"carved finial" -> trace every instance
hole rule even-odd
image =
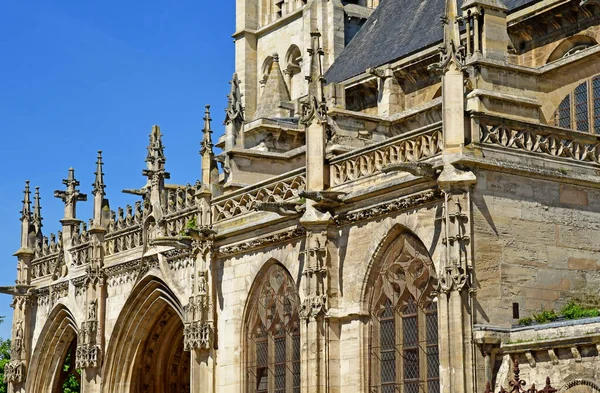
[[[148,177],[151,183],[160,180],[159,177],[163,179],[169,179],[170,177],[169,173],[165,171],[165,164],[166,160],[164,152],[165,147],[162,142],[162,134],[158,125],[154,125],[150,134],[149,141],[149,145],[147,148],[148,153],[146,159],[147,169],[143,171],[143,175]]]
[[[33,214],[33,223],[35,227],[36,231],[36,233],[39,233],[43,225],[42,224],[41,205],[40,200],[41,202],[40,191],[40,187],[36,185],[35,190]]]
[[[31,202],[30,197],[31,193],[30,188],[30,182],[28,179],[25,183],[24,197],[23,202],[22,200],[23,205],[21,213],[21,221],[27,220],[31,219]]]
[[[461,69],[464,65],[465,61],[465,48],[462,46],[460,38],[460,26],[461,20],[458,13],[458,9],[457,0],[446,0],[445,14],[440,18],[444,29],[444,36],[443,43],[439,46],[440,54],[440,62],[429,66],[430,69],[443,73],[449,68],[450,64],[454,64],[457,69]]]
[[[302,104],[302,109],[300,118],[300,122],[306,125],[310,124],[316,118],[319,123],[326,122],[327,114],[326,102],[324,92],[325,79],[323,75],[323,63],[324,52],[320,44],[321,33],[314,30],[311,34],[311,47],[307,50],[310,57],[310,72],[306,79],[309,84],[309,90],[307,99]]]
[[[209,154],[213,154],[213,150],[212,135],[213,131],[211,129],[211,122],[212,120],[210,116],[210,105],[206,105],[205,108],[204,124],[203,133],[203,140],[201,146],[200,154],[203,155],[208,152]]]
[[[226,110],[226,115],[224,123],[225,125],[229,122],[236,122],[240,123],[244,121],[243,107],[241,98],[243,96],[240,90],[240,85],[241,81],[237,79],[238,77],[237,73],[234,73],[231,81],[229,82],[231,86],[230,94],[228,96],[228,106]]]
[[[65,204],[65,214],[64,219],[68,220],[76,218],[76,203],[79,201],[87,201],[87,195],[80,192],[77,188],[81,183],[75,179],[74,170],[73,168],[69,168],[68,178],[63,180],[63,184],[67,187],[65,191],[59,190],[54,191],[54,197],[61,199]]]
[[[102,151],[99,149],[98,153],[96,165],[95,180],[93,184],[93,189],[92,194],[95,195],[99,192],[103,197],[105,194],[105,187],[103,175],[103,171]]]

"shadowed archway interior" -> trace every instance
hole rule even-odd
[[[107,381],[104,391],[114,393],[142,393],[177,392],[185,393],[190,391],[190,353],[183,350],[183,327],[181,306],[175,295],[160,279],[150,277],[143,280],[137,285],[124,308],[125,312],[121,316],[115,327],[115,337],[109,345],[107,353]]]

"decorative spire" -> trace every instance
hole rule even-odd
[[[241,82],[238,78],[237,73],[234,73],[231,81],[230,82],[231,88],[230,92],[228,96],[228,106],[226,110],[226,115],[225,119],[224,124],[231,122],[235,122],[242,123],[244,119],[242,100],[241,100],[243,95],[240,90],[240,84]]]
[[[99,149],[98,153],[96,165],[95,180],[93,184],[93,189],[92,194],[96,196],[99,192],[101,196],[105,196],[105,185],[103,175],[103,171],[102,151]]]
[[[21,221],[28,220],[32,219],[31,218],[31,202],[30,197],[31,193],[30,188],[30,182],[28,179],[25,183],[24,197],[23,202],[22,200],[23,205],[21,213]]]
[[[211,129],[211,122],[212,120],[210,116],[210,105],[205,105],[204,127],[202,131],[203,133],[203,140],[201,143],[201,147],[200,154],[203,155],[207,152],[212,155],[213,151],[212,135],[213,131]]]
[[[39,233],[43,225],[42,224],[41,206],[40,201],[41,201],[40,192],[40,187],[36,185],[35,190],[34,202],[33,217],[33,224],[35,227],[36,233]]]
[[[154,125],[150,134],[149,146],[147,148],[148,153],[146,159],[147,169],[143,171],[143,175],[148,177],[152,180],[156,175],[160,175],[164,179],[169,179],[170,177],[169,173],[165,171],[165,164],[166,160],[164,152],[164,147],[162,143],[162,134],[158,125]]]
[[[212,133],[210,111],[210,105],[206,105],[205,110],[203,134],[203,140],[201,143],[201,148],[200,152],[201,158],[201,177],[203,186],[210,188],[218,182],[218,172],[216,160],[213,151]]]
[[[79,201],[87,201],[87,195],[80,192],[77,188],[81,183],[75,179],[74,172],[74,168],[69,168],[68,178],[63,180],[63,184],[67,187],[65,191],[59,190],[54,191],[54,197],[61,199],[65,204],[65,213],[64,220],[72,220],[76,219],[76,203]]]
[[[445,72],[452,63],[456,68],[460,70],[464,66],[465,60],[465,48],[462,46],[460,38],[460,27],[461,19],[458,13],[458,6],[456,0],[446,0],[445,14],[441,18],[444,29],[444,39],[439,48],[440,52],[440,62],[429,67],[440,72]]]
[[[290,117],[290,111],[282,107],[282,103],[290,101],[290,95],[279,64],[279,57],[276,53],[272,56],[273,61],[270,68],[269,75],[263,90],[255,115],[255,119],[264,118],[273,118]]]
[[[300,122],[306,125],[312,123],[315,118],[320,123],[326,122],[327,116],[327,110],[324,92],[325,79],[323,75],[323,68],[322,64],[324,55],[324,51],[320,44],[321,33],[314,30],[311,34],[311,47],[307,50],[310,57],[310,72],[306,79],[309,84],[308,98],[302,104],[302,108],[300,118]]]

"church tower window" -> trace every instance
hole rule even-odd
[[[247,334],[247,393],[300,393],[300,337],[298,309],[299,305],[299,298],[297,290],[292,278],[282,266],[275,264],[268,268],[253,292],[248,313]]]

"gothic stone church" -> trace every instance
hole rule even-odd
[[[533,315],[560,309],[570,302],[598,306],[600,294],[600,1],[594,0],[237,0],[235,43],[236,61],[222,138],[213,138],[210,112],[206,110],[200,144],[201,173],[187,185],[169,184],[168,157],[158,125],[151,129],[142,189],[130,190],[133,206],[109,207],[100,154],[92,190],[83,190],[71,168],[56,195],[65,205],[60,233],[43,233],[39,189],[25,188],[16,286],[0,289],[13,296],[12,358],[5,371],[10,392],[59,393],[68,374],[79,379],[83,393],[488,393],[509,390],[515,393],[587,393],[600,390],[600,318],[568,319],[522,326]],[[87,199],[92,218],[77,216],[76,209]]]

